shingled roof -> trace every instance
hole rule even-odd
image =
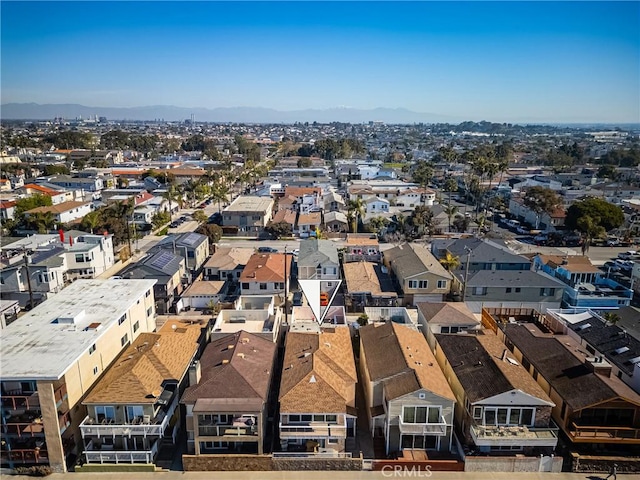
[[[201,378],[197,385],[191,385],[186,389],[181,401],[182,403],[193,404],[199,399],[242,399],[257,398],[265,401],[268,396],[273,368],[273,364],[277,347],[273,342],[254,334],[243,331],[234,333],[212,341],[206,348],[200,360],[201,370]]]
[[[352,389],[357,379],[350,334],[347,328],[324,329],[320,334],[308,333],[291,333],[287,335],[280,391],[280,411],[292,413],[346,413],[348,407],[353,407],[351,396]]]
[[[177,321],[168,321],[158,333],[142,333],[117,359],[93,388],[83,402],[85,404],[154,404],[158,395],[162,392],[163,384],[169,380],[178,383],[184,376],[198,348],[198,340],[205,326],[198,323],[188,324]]]
[[[514,357],[507,352],[505,360],[501,359],[507,348],[493,333],[481,335],[459,334],[437,334],[436,338],[464,390],[469,402],[474,403],[513,390],[519,390],[552,404],[551,400],[524,368],[517,361],[511,362],[506,359]]]
[[[413,392],[422,388],[448,399],[454,400],[454,396],[444,375],[440,369],[422,333],[392,322],[387,322],[380,326],[371,324],[359,329],[363,349],[365,354],[367,371],[372,381],[384,381],[387,399],[388,400]]]

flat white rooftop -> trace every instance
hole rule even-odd
[[[86,351],[141,298],[152,288],[157,280],[106,280],[92,279],[90,280],[78,280],[29,312],[0,332],[0,379],[4,381],[11,380],[53,380],[61,378],[82,354]]]

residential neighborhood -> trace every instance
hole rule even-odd
[[[16,472],[38,467],[54,472],[294,470],[374,470],[411,464],[450,472],[583,472],[586,464],[606,472],[615,462],[620,472],[637,473],[640,455],[640,258],[637,213],[640,208],[640,160],[612,173],[605,162],[610,152],[634,156],[626,142],[639,142],[636,130],[623,137],[594,136],[590,130],[547,130],[545,149],[531,149],[543,131],[500,127],[501,135],[475,136],[488,125],[406,127],[373,123],[357,125],[233,125],[174,123],[169,137],[164,123],[57,121],[31,124],[40,133],[85,132],[73,148],[4,147],[2,158],[0,272],[1,322],[2,468]],[[113,144],[114,134],[131,137],[136,130],[174,148],[170,151],[148,146],[132,150]],[[559,171],[541,160],[570,142],[582,153],[570,168]],[[27,134],[24,125],[2,125],[4,133]],[[414,130],[436,139],[424,142]]]

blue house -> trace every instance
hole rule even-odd
[[[563,302],[563,307],[582,307],[594,309],[615,309],[630,305],[633,294],[632,290],[609,278],[599,269],[591,263],[588,257],[582,256],[569,256],[537,255],[533,262],[534,269],[543,271],[555,277],[568,286],[564,289]]]

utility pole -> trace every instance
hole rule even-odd
[[[469,267],[470,259],[472,251],[469,247],[466,246],[464,247],[467,253],[467,257],[465,270],[464,281],[463,290],[462,301],[465,302],[466,300],[467,285],[468,279]]]
[[[288,308],[287,310],[288,305],[287,276],[287,247],[285,244],[284,251],[284,301],[285,321],[285,325],[288,325]]]
[[[23,256],[26,272],[29,295],[30,309],[33,309],[34,306],[33,293],[30,276],[28,257],[26,251],[26,249],[27,248],[23,247]]]

